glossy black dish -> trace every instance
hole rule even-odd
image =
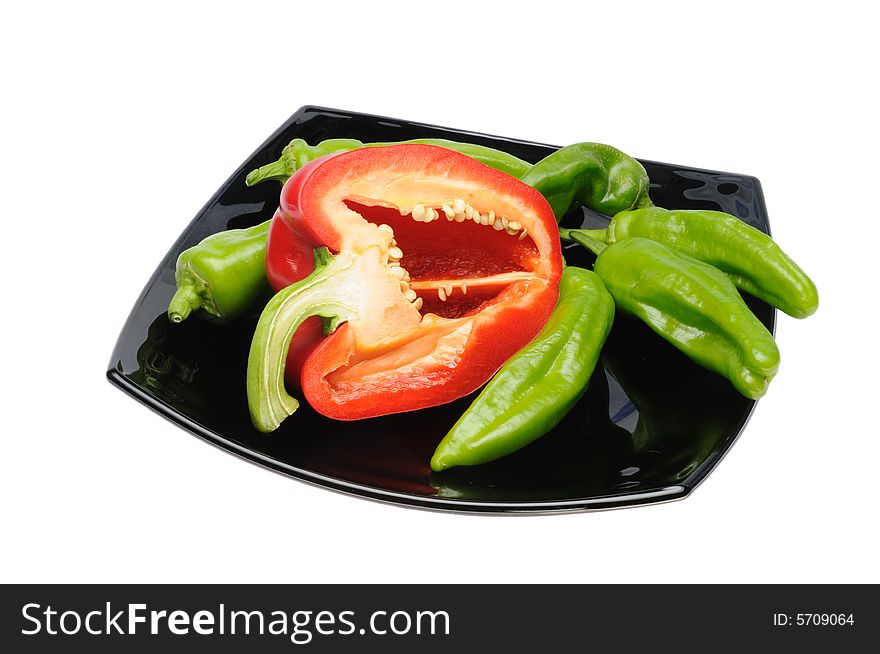
[[[333,109],[303,107],[278,129],[221,187],[168,251],[135,303],[116,344],[107,373],[109,380],[128,394],[199,437],[234,454],[291,477],[339,491],[383,501],[432,509],[473,512],[536,512],[581,511],[639,505],[683,498],[707,476],[738,437],[756,403],[739,395],[725,379],[698,367],[641,323],[619,314],[586,395],[552,433],[516,454],[484,466],[431,473],[428,462],[437,443],[471,401],[471,396],[441,407],[355,422],[337,422],[320,416],[305,404],[272,435],[259,434],[250,424],[244,388],[247,353],[257,316],[220,327],[192,318],[173,326],[164,312],[174,291],[174,267],[179,253],[214,232],[253,225],[270,218],[277,204],[280,185],[269,182],[248,189],[243,180],[249,171],[277,158],[283,146],[297,136],[313,144],[332,137],[350,137],[368,141],[391,141],[422,137],[440,137],[485,144],[534,162],[556,149],[551,146]],[[643,161],[651,179],[651,200],[666,208],[704,208],[728,212],[769,234],[769,226],[759,180],[749,176]],[[565,226],[603,227],[608,218],[580,209],[565,217]],[[776,313],[768,304],[746,297],[752,310],[772,332]],[[569,264],[591,267],[594,258],[577,245],[563,252]],[[572,139],[600,135],[583,133]]]

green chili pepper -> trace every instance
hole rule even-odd
[[[178,323],[184,320],[192,311],[200,309],[204,316],[221,322],[233,319],[252,309],[259,309],[262,301],[271,297],[271,291],[265,273],[265,259],[269,221],[250,228],[229,230],[212,235],[180,254],[176,266],[177,290],[168,307],[168,317],[173,322]]]
[[[612,217],[620,211],[652,205],[648,195],[649,179],[643,166],[636,160],[611,146],[595,143],[579,143],[564,147],[544,158],[529,169],[520,179],[542,193],[551,205],[557,220],[561,219],[575,201],[591,209]]]
[[[521,177],[530,168],[531,164],[505,152],[476,144],[455,142],[450,140],[429,138],[394,142],[381,142],[365,143],[355,139],[340,138],[325,140],[312,147],[302,139],[293,139],[282,151],[281,158],[249,173],[246,179],[246,185],[251,186],[270,179],[284,183],[295,172],[305,164],[319,157],[366,147],[380,147],[404,143],[436,145],[462,153],[488,166],[516,177]]]
[[[613,321],[614,303],[597,274],[583,269],[569,266],[564,270],[560,283],[560,296],[555,310],[537,337],[505,363],[439,444],[431,461],[432,470],[439,471],[459,465],[475,465],[492,461],[522,448],[545,434],[561,420],[585,391]]]
[[[598,254],[594,269],[614,298],[617,308],[641,319],[658,334],[700,365],[727,377],[741,394],[755,400],[764,394],[779,365],[779,353],[771,334],[749,309],[728,277],[717,268],[647,238],[631,237],[606,246],[588,236],[574,232],[571,237]]]
[[[631,237],[646,237],[712,265],[728,274],[737,287],[797,318],[807,317],[818,309],[818,296],[816,287],[804,272],[769,236],[731,215],[717,211],[695,210],[680,210],[670,211],[656,206],[617,213],[606,230],[577,230],[609,244]],[[570,240],[570,230],[560,230],[561,236]]]

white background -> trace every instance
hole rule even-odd
[[[0,488],[0,581],[180,582],[880,582],[876,529],[880,448],[877,409],[878,128],[876,31],[861,3],[727,3],[713,10],[708,3],[559,3],[533,3],[343,3],[210,3],[88,4],[5,3],[0,26],[2,81],[2,338]],[[226,177],[288,116],[303,104],[318,104],[551,143],[603,140],[641,158],[754,174],[763,182],[775,238],[815,278],[823,302],[818,314],[802,322],[780,315],[777,332],[783,367],[737,445],[700,488],[684,502],[603,513],[514,518],[449,515],[397,508],[331,493],[262,470],[201,442],[127,397],[104,380],[105,365],[130,306],[167,248]]]

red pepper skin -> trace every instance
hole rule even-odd
[[[312,236],[299,232],[289,223],[281,218],[281,211],[277,210],[269,227],[268,240],[271,245],[273,256],[266,259],[266,273],[271,285],[276,292],[308,276],[314,269],[314,249],[319,246],[314,241]]]
[[[336,420],[351,420],[424,408],[452,401],[476,390],[538,333],[556,305],[562,262],[555,218],[548,203],[538,192],[514,178],[457,153],[428,145],[401,145],[331,155],[303,166],[283,187],[280,207],[271,226],[267,254],[267,275],[276,291],[306,277],[313,269],[312,249],[324,245],[334,252],[375,253],[377,247],[387,258],[390,245],[376,224],[392,222],[404,255],[400,265],[420,270],[412,276],[427,309],[419,316],[407,300],[389,295],[382,265],[361,276],[364,297],[373,298],[358,316],[321,341],[320,322],[313,317],[296,331],[288,358],[287,377],[291,383],[302,363],[298,380],[309,403],[317,411]],[[444,217],[426,227],[399,212],[413,201],[435,205],[461,195],[479,210],[499,207],[529,230],[526,239],[476,223],[447,221]],[[447,280],[476,289],[442,306],[436,303],[438,288]],[[427,311],[430,302],[431,310],[450,314],[439,317]],[[478,256],[467,252],[482,247],[486,251]],[[495,281],[505,274],[513,274],[512,280]]]
[[[281,211],[277,211],[270,225],[268,240],[272,245],[273,257],[266,258],[266,271],[271,287],[276,292],[308,276],[314,269],[314,244],[311,236],[298,232],[287,222],[279,218]],[[306,359],[324,338],[323,323],[319,317],[310,317],[298,328],[290,346],[285,368],[285,378],[294,386],[299,387],[302,368]]]

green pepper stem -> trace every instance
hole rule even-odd
[[[283,183],[294,173],[288,156],[284,153],[277,161],[272,162],[252,171],[246,176],[245,183],[248,187],[253,186],[267,180],[275,180]]]
[[[282,290],[273,297],[263,311],[256,327],[248,359],[247,378],[247,396],[252,423],[261,432],[271,432],[299,407],[299,402],[287,393],[284,383],[285,364],[291,341],[298,327],[310,316],[334,318],[337,324],[351,319],[355,314],[354,302],[346,291],[353,271],[353,258],[349,255],[342,255],[332,258],[324,247],[316,251],[316,269],[310,276]]]
[[[559,235],[562,240],[577,242],[588,249],[596,255],[600,254],[608,245],[609,229],[593,230],[559,228]]]
[[[572,235],[574,232],[594,239],[607,244],[608,242],[608,229],[595,230],[575,229],[568,229],[559,227],[559,235],[562,240],[577,242],[576,240]]]
[[[605,241],[607,237],[607,230],[591,230],[569,229],[560,228],[560,238],[567,240],[576,242],[583,246],[598,256],[608,245]]]
[[[188,317],[192,311],[202,307],[202,300],[191,284],[184,283],[176,291],[169,304],[167,314],[172,323],[180,323]]]

